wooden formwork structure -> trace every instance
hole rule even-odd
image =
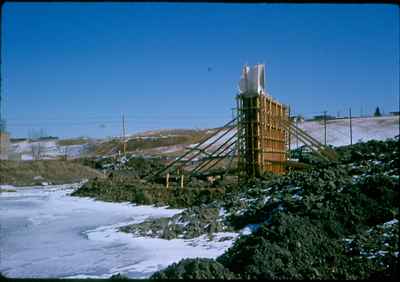
[[[288,152],[290,148],[290,136],[295,136],[321,158],[326,161],[335,161],[337,157],[334,151],[317,140],[295,125],[289,118],[289,107],[275,100],[270,96],[265,94],[264,85],[264,65],[257,65],[251,69],[245,65],[239,85],[239,93],[236,97],[237,105],[237,116],[211,135],[203,139],[195,146],[163,168],[151,175],[146,176],[147,179],[160,177],[167,172],[165,179],[168,184],[169,172],[172,168],[180,167],[181,184],[183,188],[183,172],[189,173],[189,177],[211,169],[226,158],[231,158],[229,165],[231,165],[233,158],[237,156],[237,168],[239,179],[247,179],[261,176],[265,172],[271,172],[277,174],[284,174],[289,167],[305,167],[298,162],[288,161]],[[207,155],[196,162],[197,166],[186,171],[182,168],[202,155]],[[232,136],[223,138],[236,127],[237,131]],[[219,141],[223,143],[215,149],[211,147]]]
[[[265,172],[271,172],[282,175],[285,171],[285,164],[287,160],[287,152],[289,133],[287,129],[282,126],[282,120],[289,121],[288,111],[288,107],[275,100],[271,97],[264,94],[250,93],[245,93],[237,94],[237,127],[238,169],[240,178],[244,178],[258,177]]]

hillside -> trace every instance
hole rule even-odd
[[[87,179],[100,178],[104,177],[103,174],[91,168],[74,162],[68,161],[51,160],[29,161],[20,162],[14,161],[6,161],[2,160],[0,163],[0,184],[5,184],[19,186],[40,185],[43,183],[60,184],[78,182]]]
[[[352,133],[353,144],[360,142],[365,142],[371,140],[384,140],[388,138],[392,138],[399,135],[399,116],[387,116],[383,117],[377,117],[355,118],[352,121]],[[343,119],[327,120],[327,144],[334,146],[342,146],[350,144],[350,136],[349,119],[345,118]],[[323,121],[305,121],[298,124],[299,127],[318,140],[322,143],[324,143],[324,128]],[[170,145],[172,146],[167,146],[159,147],[158,150],[149,151],[145,151],[145,153],[153,154],[153,153],[165,155],[178,155],[184,151],[186,147],[182,146]],[[234,129],[225,135],[226,130],[221,132],[201,146],[204,147],[221,137],[216,143],[210,146],[210,149],[216,148],[222,144],[235,134],[236,130]],[[301,141],[298,141],[295,137],[291,137],[291,148],[293,149],[303,145]],[[215,129],[210,129],[209,134],[215,131]],[[157,133],[162,134],[162,130]],[[155,136],[154,131],[152,136]],[[190,145],[195,146],[195,143]]]
[[[127,136],[127,151],[140,155],[157,156],[164,156],[175,157],[181,154],[189,147],[194,146],[203,138],[210,135],[218,129],[214,128],[197,130],[193,129],[168,129],[148,131]],[[88,155],[111,155],[118,154],[118,151],[122,151],[122,144],[119,138],[96,140],[86,140],[79,138],[55,141],[44,141],[40,142],[42,153],[42,159],[58,159],[67,155],[68,158],[76,158]],[[392,138],[399,134],[399,116],[386,116],[381,117],[354,118],[352,122],[353,128],[353,144],[360,141],[363,142],[370,140],[384,140],[387,138]],[[350,138],[349,119],[344,119],[327,120],[327,143],[334,146],[350,145]],[[22,160],[33,160],[32,147],[38,146],[39,142],[33,142],[24,141],[12,143],[11,153],[21,155]],[[324,127],[322,121],[305,121],[297,125],[322,143],[324,142]],[[209,148],[215,148],[219,146],[236,132],[235,128]],[[304,145],[294,137],[291,137],[291,149]],[[225,131],[223,131],[203,145],[206,146],[225,133]]]
[[[360,142],[365,142],[371,140],[384,140],[388,138],[392,138],[399,135],[399,116],[389,116],[387,117],[378,117],[356,118],[352,120],[353,144]],[[327,144],[334,146],[339,146],[350,145],[350,120],[346,118],[344,119],[327,120]],[[297,124],[297,126],[322,143],[324,143],[324,126],[323,121],[305,121]],[[224,136],[213,145],[213,147],[217,147],[230,138],[237,131],[233,130]],[[291,148],[293,149],[303,145],[303,143],[292,136],[291,141]],[[225,133],[224,130],[207,143],[212,142]]]
[[[354,118],[352,120],[352,134],[353,144],[359,142],[365,142],[371,140],[384,140],[388,138],[392,138],[399,135],[399,116],[387,116],[383,117],[376,117]],[[343,119],[327,120],[327,143],[334,146],[342,146],[350,144],[350,122],[348,118]],[[324,128],[323,121],[309,121],[299,124],[299,127],[318,140],[323,143],[324,141]],[[296,138],[292,142],[292,146],[296,148]]]

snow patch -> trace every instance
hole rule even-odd
[[[246,226],[242,229],[241,229],[239,233],[242,235],[249,235],[253,233],[258,230],[261,224],[249,224]]]

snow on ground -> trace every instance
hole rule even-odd
[[[16,187],[14,185],[2,184],[0,185],[0,189],[15,189]]]
[[[0,272],[9,277],[63,277],[84,278],[82,277],[103,278],[120,273],[132,278],[147,277],[156,271],[184,258],[195,257],[202,257],[213,258],[221,254],[231,245],[238,234],[234,233],[216,233],[214,239],[209,241],[205,235],[191,240],[180,239],[166,240],[153,238],[135,237],[131,234],[119,232],[117,227],[129,224],[138,223],[150,218],[169,217],[183,211],[178,209],[157,208],[152,206],[138,206],[128,203],[110,203],[98,201],[88,198],[74,197],[68,196],[73,190],[70,185],[49,185],[44,188],[40,186],[30,187],[16,187],[17,192],[0,194],[1,245],[0,260]],[[223,237],[227,240],[219,240]],[[76,183],[75,188],[80,185]]]
[[[352,127],[353,143],[361,142],[365,142],[372,139],[379,140],[384,140],[388,138],[392,138],[399,135],[399,116],[388,116],[386,117],[378,117],[356,118],[352,118]],[[349,119],[327,120],[327,143],[334,146],[350,145],[350,136]],[[299,123],[298,126],[320,142],[324,144],[324,126],[323,121],[304,121],[306,122]],[[207,149],[208,150],[217,148],[225,142],[236,133],[235,129],[221,137],[227,130],[221,132],[201,146],[203,148],[214,141],[217,142]],[[291,149],[304,145],[298,140],[295,137],[291,137]],[[220,137],[222,138],[217,141],[216,140]]]
[[[193,258],[197,257],[214,258],[222,254],[232,245],[233,241],[238,235],[237,233],[225,232],[215,233],[213,240],[208,240],[207,234],[193,239],[174,239],[168,240],[156,238],[140,237],[135,237],[130,234],[119,232],[115,232],[115,228],[123,225],[114,225],[116,226],[103,227],[93,230],[87,232],[88,238],[94,241],[111,241],[125,244],[133,247],[142,246],[146,253],[145,258],[137,263],[123,266],[116,266],[111,269],[111,273],[142,273],[141,278],[146,278],[152,273],[184,258]],[[218,241],[221,239],[228,239],[226,240]]]
[[[65,156],[66,155],[71,158],[77,157],[84,153],[87,148],[88,144],[84,144],[63,146],[59,146],[56,141],[53,140],[49,141],[36,141],[32,142],[24,141],[20,142],[12,143],[10,147],[11,153],[21,154],[21,160],[32,160],[33,158],[32,153],[34,150],[36,153],[40,145],[41,159],[52,159],[56,158],[60,156]]]
[[[383,117],[352,118],[353,136],[353,143],[362,142],[374,139],[377,140],[384,140],[388,138],[392,138],[399,134],[399,116],[387,116]],[[341,146],[350,144],[350,128],[349,119],[336,119],[327,121],[327,143],[336,146]],[[66,152],[69,158],[79,157],[87,148],[87,144],[63,146],[58,146],[56,141],[41,141],[40,143],[43,148],[44,154],[44,159],[50,159],[65,155]],[[298,124],[298,126],[320,142],[324,144],[324,128],[323,121],[306,121]],[[32,160],[32,144],[38,144],[38,142],[31,143],[25,141],[12,144],[12,152],[21,154],[22,160]],[[202,145],[201,148],[204,148],[216,140],[216,143],[207,148],[207,151],[214,150],[220,146],[236,133],[236,128],[224,135],[226,130],[222,131]],[[178,145],[166,146],[150,149],[151,154],[168,153],[172,153],[182,151],[186,148],[195,146],[198,144],[184,145]],[[293,137],[291,139],[291,148],[296,148],[303,145],[302,142]]]
[[[352,118],[352,127],[353,143],[360,142],[365,142],[372,139],[379,140],[384,140],[388,138],[392,138],[399,134],[399,116],[389,116],[387,117],[378,117],[356,118]],[[327,120],[327,143],[336,146],[350,145],[350,123],[349,119]],[[322,143],[324,142],[324,128],[323,121],[310,121],[299,124],[299,127],[304,130]],[[294,139],[292,146],[296,147],[296,139]]]
[[[147,154],[151,153],[152,154],[168,153],[172,153],[185,150],[186,146],[187,148],[188,146],[180,144],[177,145],[165,146],[164,146],[148,149],[144,150],[148,153]]]

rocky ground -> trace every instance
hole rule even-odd
[[[207,233],[211,238],[213,233],[234,231],[232,227],[226,224],[221,214],[222,209],[202,204],[204,205],[189,208],[181,213],[170,218],[163,218],[146,221],[142,223],[129,225],[120,228],[121,231],[131,233],[138,236],[147,236],[168,239],[178,238],[189,239],[197,237]]]

